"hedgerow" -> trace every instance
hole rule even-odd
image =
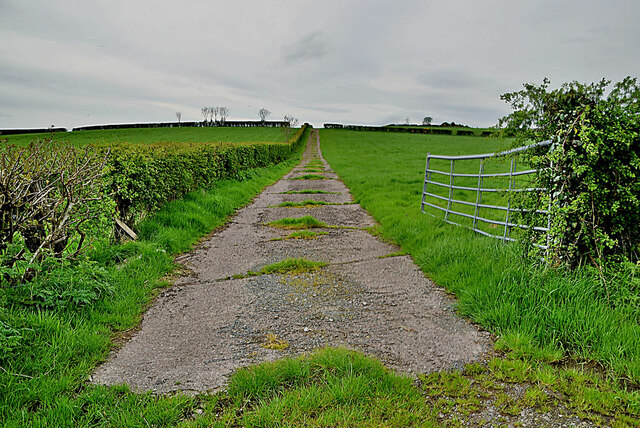
[[[234,177],[246,170],[278,163],[286,159],[304,142],[302,137],[307,128],[306,124],[285,143],[248,143],[242,144],[220,143],[164,143],[148,144],[143,146],[135,144],[119,144],[111,148],[106,179],[110,182],[119,217],[130,226],[149,213],[154,211],[166,203],[196,189],[212,185],[217,180]]]

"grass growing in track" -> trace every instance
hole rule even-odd
[[[96,249],[91,255],[93,261],[105,267],[107,277],[112,289],[92,306],[77,305],[53,310],[4,306],[5,290],[0,288],[0,330],[9,324],[16,331],[10,334],[18,350],[8,354],[3,341],[0,350],[0,422],[7,427],[42,426],[68,427],[89,426],[174,426],[185,417],[185,410],[197,405],[197,399],[181,395],[169,397],[130,393],[127,387],[105,387],[86,384],[87,378],[97,362],[107,357],[112,345],[112,331],[125,332],[139,323],[143,310],[159,288],[168,284],[162,278],[175,268],[171,255],[188,250],[200,238],[223,223],[238,208],[249,203],[254,196],[293,167],[300,157],[299,152],[295,159],[277,165],[247,172],[243,181],[228,180],[219,182],[211,190],[194,192],[169,204],[138,226],[140,241]],[[7,336],[3,329],[0,336],[4,340]]]
[[[215,127],[203,128],[186,127],[182,128],[158,128],[81,131],[52,134],[55,141],[63,141],[79,145],[94,143],[107,143],[126,142],[142,144],[164,142],[245,142],[249,141],[264,142],[284,142],[284,135],[282,130],[278,128],[237,128]],[[38,139],[48,139],[52,137],[51,132],[41,134],[23,134],[6,136],[10,144],[24,146]]]
[[[299,229],[322,228],[327,227],[327,224],[323,222],[318,220],[312,216],[305,216],[297,218],[291,218],[289,217],[267,223],[268,226],[280,228],[285,229]]]
[[[313,272],[326,265],[324,262],[317,262],[303,258],[289,258],[263,267],[258,273],[262,275],[271,274],[284,274],[288,273],[297,274],[307,272]]]
[[[338,194],[341,192],[332,192],[320,190],[302,190],[298,191],[290,191],[280,192],[280,194]]]
[[[306,174],[293,178],[290,179],[294,180],[323,180],[328,178],[326,177],[315,174]]]
[[[272,241],[279,241],[291,239],[316,239],[322,235],[327,235],[329,232],[317,231],[319,232],[308,230],[299,230],[292,233],[285,237],[275,238],[269,239]]]
[[[330,205],[332,204],[324,201],[319,201],[308,199],[300,202],[288,201],[283,202],[277,205],[279,207],[284,207],[305,208],[320,206],[325,205]]]
[[[355,199],[380,222],[379,234],[401,245],[434,281],[457,295],[459,311],[501,337],[501,345],[542,361],[565,361],[572,358],[594,362],[603,366],[610,375],[635,385],[640,384],[640,334],[637,278],[626,276],[610,278],[608,289],[604,288],[593,273],[585,269],[574,273],[537,266],[523,259],[517,245],[506,245],[461,228],[454,227],[420,212],[425,153],[454,154],[484,153],[502,149],[497,141],[489,139],[441,136],[397,135],[331,130],[321,130],[321,141],[325,158],[350,188]]]

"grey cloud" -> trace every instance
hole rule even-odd
[[[418,82],[424,85],[441,90],[476,88],[487,88],[495,86],[495,81],[484,77],[480,74],[467,69],[456,69],[444,68],[442,69],[433,69],[421,75],[417,79]]]
[[[287,63],[319,58],[323,57],[328,54],[329,42],[326,34],[320,31],[316,31],[305,35],[292,45],[286,46],[284,54],[284,58]]]

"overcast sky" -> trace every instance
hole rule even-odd
[[[390,122],[421,121],[424,116],[433,116],[435,124],[446,120],[476,126],[491,126],[510,109],[498,96],[521,88],[524,82],[540,83],[546,75],[555,85],[572,80],[591,82],[606,78],[615,81],[640,74],[640,0],[339,0],[291,1],[195,0],[115,0],[103,1],[71,0],[0,0],[0,128],[72,126],[105,123],[173,121],[177,110],[183,112],[182,120],[202,120],[202,106],[226,106],[231,110],[229,120],[258,119],[257,111],[265,106],[273,113],[268,119],[279,120],[287,113],[318,126],[330,122],[382,125]]]

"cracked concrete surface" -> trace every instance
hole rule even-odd
[[[173,286],[163,291],[145,315],[139,331],[93,374],[93,382],[109,385],[127,383],[135,390],[165,393],[178,390],[195,392],[216,390],[224,387],[230,375],[239,367],[307,352],[322,346],[346,346],[377,357],[390,367],[405,373],[422,372],[458,367],[467,362],[482,359],[491,348],[489,335],[455,314],[450,296],[425,277],[409,256],[384,257],[398,252],[399,248],[380,241],[362,229],[376,224],[372,217],[353,201],[349,191],[322,158],[317,130],[311,136],[301,163],[282,179],[262,192],[251,204],[240,210],[225,228],[217,232],[195,250],[179,258],[191,273],[176,280]],[[287,236],[291,231],[269,227],[265,223],[285,217],[301,217],[309,214],[335,228],[317,229],[328,233],[315,239],[271,240]],[[242,275],[289,257],[301,257],[327,263],[320,271],[310,273],[258,276],[240,279],[227,279],[235,275]],[[311,160],[322,161],[324,180],[298,180]],[[302,201],[308,199],[333,203],[310,208],[275,207],[283,201]],[[289,344],[285,350],[265,349],[266,334],[273,334]],[[287,194],[283,191],[324,190],[331,194]]]

